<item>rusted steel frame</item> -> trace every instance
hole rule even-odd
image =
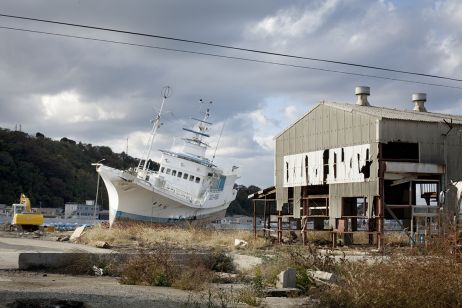
[[[278,221],[277,226],[278,224],[278,231],[277,229],[278,235],[278,243],[281,244],[282,242],[282,211],[280,210],[278,210]]]
[[[378,203],[377,207],[378,207],[376,215],[377,223],[377,246],[379,250],[383,250],[384,222],[384,186],[385,164],[383,161],[382,152],[382,145],[383,144],[379,143],[378,164],[379,165],[378,172],[379,192]]]

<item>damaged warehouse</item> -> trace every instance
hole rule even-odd
[[[273,226],[277,226],[278,241],[282,241],[283,230],[299,230],[305,243],[307,231],[329,232],[334,246],[340,236],[345,243],[353,243],[356,231],[369,234],[369,243],[383,248],[383,238],[387,222],[408,234],[410,245],[423,242],[430,236],[443,232],[441,221],[443,210],[441,193],[452,182],[462,179],[462,116],[428,112],[425,107],[426,93],[412,94],[413,111],[371,106],[368,101],[370,87],[358,87],[354,90],[357,97],[356,104],[321,102],[275,138],[275,187],[254,194],[248,197],[254,200],[254,207],[264,201],[264,230],[268,231]],[[458,196],[446,204],[449,221],[454,222],[455,213],[459,213]],[[274,211],[270,211],[269,202],[274,204]]]

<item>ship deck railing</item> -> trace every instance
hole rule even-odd
[[[197,199],[192,197],[192,195],[188,192],[185,191],[181,189],[168,184],[169,183],[165,183],[165,184],[163,187],[163,189],[168,190],[166,191],[172,192],[175,196],[190,202],[190,203],[195,204],[199,203]]]

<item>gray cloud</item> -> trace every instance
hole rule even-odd
[[[198,99],[213,100],[212,121],[218,123],[214,135],[218,135],[221,122],[227,122],[216,161],[241,166],[241,182],[246,184],[271,185],[273,178],[271,138],[321,100],[354,102],[353,87],[360,84],[372,86],[371,104],[411,110],[410,95],[415,92],[428,92],[428,109],[435,111],[460,113],[462,91],[362,77],[201,56],[11,31],[0,29],[0,126],[11,128],[19,122],[29,133],[42,132],[54,138],[68,137],[94,144],[106,144],[118,151],[124,150],[127,136],[133,154],[140,153],[143,146],[142,136],[149,131],[149,121],[160,104],[160,88],[168,83],[175,92],[168,102],[158,148],[170,147],[174,136],[181,136],[181,127],[192,123],[185,120],[198,115]],[[142,32],[299,55],[344,61],[459,77],[462,64],[462,6],[455,0],[436,2],[428,0],[416,2],[400,1],[333,0],[319,1],[243,1],[221,2],[208,0],[159,2],[155,1],[24,1],[4,0],[1,12],[12,14]],[[288,63],[461,86],[456,83],[327,64],[259,55],[181,43],[0,18],[1,25],[199,51]],[[257,174],[251,170],[257,168],[266,172]]]

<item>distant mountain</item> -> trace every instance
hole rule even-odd
[[[20,132],[0,128],[0,204],[10,205],[19,201],[19,193],[24,193],[30,198],[33,207],[63,207],[65,202],[82,202],[95,199],[97,178],[95,167],[90,164],[104,159],[104,164],[119,169],[124,169],[137,166],[138,160],[124,153],[114,153],[108,146],[95,146],[75,141],[65,137],[58,141],[48,138],[38,131],[35,136]],[[254,186],[238,186],[238,192],[236,200],[232,202],[228,210],[228,214],[252,215],[253,210],[246,196],[260,189]],[[106,210],[108,207],[107,193],[104,184],[100,182],[100,194],[98,201]],[[154,162],[150,164],[153,170],[158,170],[158,164]]]
[[[253,206],[251,202],[252,201],[248,199],[248,195],[252,194],[260,190],[260,188],[252,185],[248,187],[241,185],[237,185],[237,190],[238,190],[236,198],[230,205],[226,213],[227,216],[236,215],[240,215],[253,216]]]

